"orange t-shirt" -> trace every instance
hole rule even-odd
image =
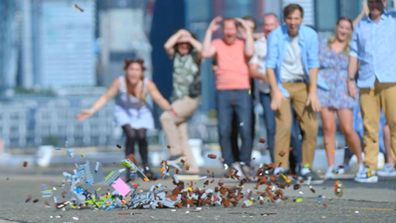
[[[250,89],[249,73],[247,60],[246,60],[244,52],[245,45],[244,41],[238,39],[231,45],[226,44],[222,39],[217,39],[212,41],[212,45],[215,47],[216,51],[217,70],[216,73],[216,90],[231,90]]]

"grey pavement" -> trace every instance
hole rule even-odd
[[[395,222],[396,216],[396,178],[381,178],[378,184],[359,184],[349,179],[343,180],[344,196],[340,198],[335,196],[333,190],[334,181],[328,181],[321,185],[314,186],[316,191],[312,193],[306,186],[299,191],[288,189],[284,192],[290,199],[277,203],[255,204],[249,208],[235,207],[230,208],[214,207],[203,207],[201,211],[195,208],[143,210],[127,210],[117,209],[108,211],[96,210],[69,210],[65,211],[57,210],[53,207],[46,207],[40,193],[41,184],[59,185],[62,180],[61,173],[61,168],[53,168],[52,171],[46,169],[40,170],[18,168],[19,171],[2,168],[0,174],[0,222],[211,222],[215,221],[224,222],[361,222]],[[36,203],[25,203],[25,199],[30,195],[40,200]],[[324,196],[327,206],[318,203],[318,195]],[[162,184],[172,188],[170,180],[160,180]],[[152,182],[145,183],[140,182],[141,188],[147,189]],[[292,202],[294,197],[302,197],[303,201],[299,203]],[[228,185],[238,184],[237,182],[228,180],[224,182]],[[244,189],[253,188],[255,184],[246,184]],[[221,175],[220,169],[215,169],[216,175]],[[199,181],[197,185],[203,185]]]

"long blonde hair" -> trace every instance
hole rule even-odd
[[[353,31],[353,23],[351,19],[343,16],[338,19],[336,24],[337,26],[342,22],[340,21],[345,21],[349,22],[351,26],[351,30]],[[342,52],[345,54],[349,54],[349,44],[351,40],[351,36],[353,35],[350,35],[347,40]],[[331,50],[332,45],[336,40],[336,34],[333,35],[333,36],[329,38],[328,42],[328,46]]]
[[[132,95],[138,98],[142,103],[146,103],[146,93],[144,89],[145,88],[144,83],[144,77],[145,79],[144,73],[145,69],[144,64],[144,60],[140,59],[134,59],[130,60],[126,60],[124,61],[125,81],[128,94]],[[137,86],[132,86],[130,82],[128,81],[127,72],[128,67],[134,63],[139,64],[142,70],[142,74],[140,80],[142,81],[143,85],[141,88],[140,94],[138,95],[135,94],[135,87]]]

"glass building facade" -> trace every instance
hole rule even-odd
[[[17,11],[17,5],[15,0],[2,0],[0,3],[0,13],[1,17],[0,22],[0,89],[4,90],[10,88],[15,87],[16,83],[17,64],[18,54],[18,38]]]

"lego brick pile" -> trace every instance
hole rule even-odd
[[[240,179],[238,171],[233,169],[221,179],[216,179],[213,172],[207,170],[207,176],[201,177],[195,181],[182,181],[176,169],[174,175],[166,160],[162,162],[160,171],[162,179],[172,179],[174,187],[169,188],[159,183],[154,182],[148,190],[143,190],[137,182],[140,180],[149,181],[140,168],[132,161],[126,159],[121,161],[119,169],[114,169],[104,176],[102,163],[86,161],[80,164],[75,164],[75,168],[72,173],[63,172],[64,180],[60,186],[51,188],[47,185],[42,185],[42,197],[47,199],[46,205],[50,206],[50,200],[54,202],[55,208],[64,210],[71,209],[94,209],[109,210],[117,208],[130,209],[183,208],[212,206],[227,207],[236,206],[245,208],[254,205],[262,205],[268,202],[281,202],[289,199],[284,192],[285,188],[291,187],[295,190],[300,190],[301,186],[306,186],[315,194],[315,190],[312,185],[308,185],[294,177],[287,176],[283,174],[275,175],[273,173],[276,166],[272,164],[263,166],[258,169],[255,177],[250,181],[256,184],[253,190],[249,189],[244,189],[244,185],[249,182],[246,178]],[[341,183],[337,181],[335,192],[338,196],[342,195]],[[126,169],[131,173],[132,181],[124,182]],[[318,199],[325,207],[324,196],[319,195]],[[228,185],[224,182],[226,178],[231,179],[235,182]],[[296,197],[293,202],[298,203],[302,202],[302,198]]]

